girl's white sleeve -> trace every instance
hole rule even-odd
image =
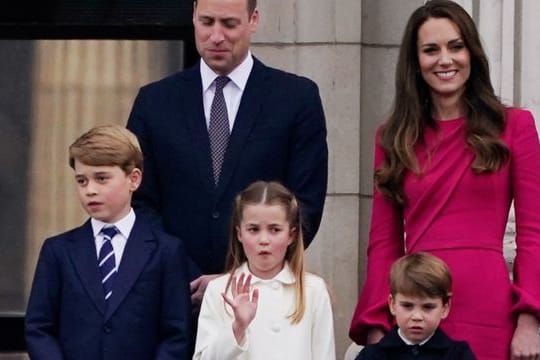
[[[313,292],[316,298],[314,301],[314,309],[312,329],[313,338],[312,339],[312,348],[313,360],[335,360],[336,356],[335,351],[334,324],[333,319],[333,314],[330,297],[324,280],[320,279],[318,283],[317,290]]]
[[[248,349],[248,332],[246,335],[246,339],[242,346],[238,345],[232,331],[232,316],[226,313],[223,299],[220,293],[223,291],[221,282],[211,281],[206,289],[201,306],[198,322],[198,326],[195,350],[193,360],[233,360]]]

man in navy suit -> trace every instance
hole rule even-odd
[[[319,228],[326,193],[328,157],[325,119],[317,86],[311,80],[268,67],[251,56],[250,39],[258,24],[259,16],[255,0],[195,0],[193,18],[196,44],[201,60],[196,66],[141,88],[134,103],[127,126],[138,136],[145,155],[145,176],[140,190],[135,197],[135,207],[144,209],[163,225],[166,231],[184,240],[190,260],[192,303],[196,309],[201,300],[208,281],[223,271],[227,246],[232,200],[237,193],[255,180],[280,181],[294,192],[301,201],[307,247]],[[216,163],[212,154],[211,135],[212,111],[215,95],[222,92],[225,102],[230,134],[218,178],[214,177],[213,169]],[[224,90],[217,90],[215,80],[224,76],[228,77]]]
[[[116,360],[120,359],[141,360],[182,360],[190,358],[191,306],[187,275],[186,257],[180,241],[154,228],[131,208],[131,195],[139,186],[142,174],[142,156],[136,137],[125,128],[118,126],[104,126],[95,128],[84,134],[70,147],[70,166],[74,169],[79,199],[82,205],[91,217],[84,225],[48,239],[44,242],[39,258],[25,319],[27,348],[31,359],[44,360],[76,359],[81,360]]]

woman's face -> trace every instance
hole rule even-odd
[[[429,87],[433,101],[443,98],[461,97],[465,89],[465,85],[470,75],[471,68],[470,63],[470,53],[463,40],[459,29],[455,23],[446,18],[430,18],[421,25],[418,31],[418,58],[421,74],[423,78]]]

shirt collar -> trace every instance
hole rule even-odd
[[[251,274],[252,277],[251,284],[255,284],[259,282],[278,281],[282,283],[287,285],[294,284],[296,281],[295,277],[287,262],[286,261],[283,268],[273,279],[261,279],[251,273],[248,266],[247,262],[245,262],[236,270],[235,274],[240,274],[242,273]]]
[[[424,340],[418,344],[415,344],[408,340],[403,334],[400,328],[398,328],[397,333],[403,342],[408,345],[419,345],[421,346],[428,342],[433,336],[434,333],[433,333]]]
[[[242,91],[244,90],[254,63],[252,56],[249,50],[246,58],[231,72],[227,75],[231,81],[233,83]],[[200,71],[202,82],[202,86],[203,92],[207,91],[210,87],[214,81],[219,75],[212,70],[205,62],[202,58],[200,64]]]
[[[91,217],[91,222],[94,238],[100,233],[102,229],[106,226],[110,227],[111,225],[117,228],[124,238],[128,239],[134,224],[136,216],[132,207],[129,212],[126,216],[115,223],[112,224],[106,223],[100,220]]]

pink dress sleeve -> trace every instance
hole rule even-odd
[[[509,112],[509,126],[513,127],[511,137],[512,144],[511,155],[511,175],[516,221],[516,257],[514,265],[514,284],[515,304],[513,310],[514,314],[525,313],[532,313],[540,320],[540,210],[539,206],[540,200],[540,144],[533,117],[529,111],[516,109]]]
[[[389,275],[390,267],[396,259],[404,255],[403,220],[402,211],[386,199],[382,193],[375,189],[373,199],[371,224],[369,237],[367,271],[364,285],[360,294],[349,332],[349,336],[358,344],[365,344],[369,330],[378,327],[387,331],[391,329],[392,318],[387,305],[387,301],[389,293]],[[384,152],[378,141],[379,137],[377,133],[375,152],[375,170],[383,163],[385,157]]]

